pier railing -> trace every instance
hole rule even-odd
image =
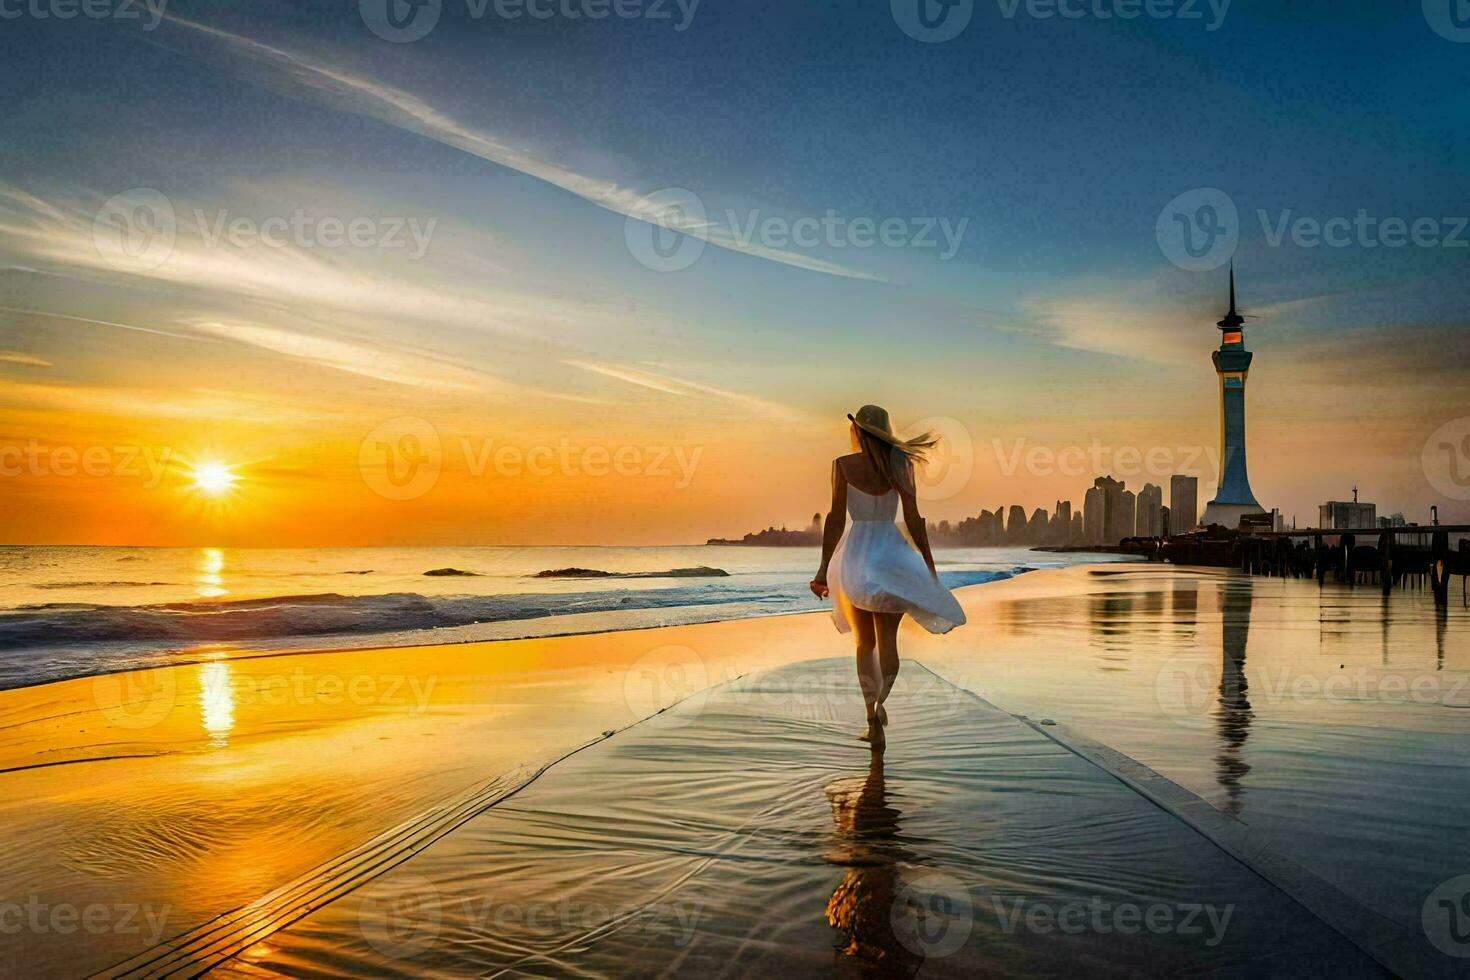
[[[1387,533],[1391,535],[1423,535],[1437,532],[1470,534],[1470,525],[1404,525],[1400,526],[1346,529],[1325,529],[1313,528],[1263,532],[1255,532],[1256,537],[1317,537],[1350,534],[1357,536],[1375,536]]]
[[[1461,538],[1452,549],[1449,536],[1470,534],[1470,525],[1420,525],[1343,529],[1299,529],[1251,533],[1238,539],[1241,570],[1254,574],[1303,577],[1315,575],[1320,585],[1330,573],[1339,581],[1357,585],[1359,579],[1375,580],[1385,593],[1396,587],[1421,582],[1429,584],[1437,605],[1447,605],[1450,576],[1461,575],[1463,599],[1470,579],[1470,539]],[[1418,539],[1413,543],[1398,540],[1406,536]]]

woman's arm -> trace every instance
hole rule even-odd
[[[904,491],[900,491],[905,524],[911,538],[921,554],[930,571],[937,579],[937,572],[928,537],[926,524],[919,511],[915,495]]]
[[[832,474],[832,500],[830,510],[825,520],[821,561],[818,570],[811,583],[811,589],[820,599],[828,596],[827,579],[829,564],[833,553],[845,530],[847,485],[845,476],[838,461],[834,460]]]

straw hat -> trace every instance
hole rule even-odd
[[[862,406],[855,415],[850,412],[847,416],[853,423],[866,432],[889,444],[903,448],[910,448],[910,442],[902,439],[892,432],[889,414],[884,408],[872,404]]]

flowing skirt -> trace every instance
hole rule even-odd
[[[932,575],[919,554],[891,521],[854,521],[849,527],[836,549],[829,567],[828,584],[833,604],[833,620],[839,632],[846,633],[852,630],[852,608],[874,612],[907,614],[931,633],[944,633],[966,622],[965,614],[954,596]]]

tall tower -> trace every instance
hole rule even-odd
[[[1238,528],[1242,515],[1263,512],[1250,487],[1247,472],[1245,420],[1245,385],[1253,355],[1244,346],[1243,328],[1244,320],[1236,310],[1235,284],[1232,264],[1230,272],[1230,308],[1226,316],[1217,325],[1222,333],[1220,347],[1211,355],[1219,380],[1221,432],[1220,443],[1220,482],[1215,497],[1207,506],[1201,521],[1203,525],[1220,524],[1230,528]]]

